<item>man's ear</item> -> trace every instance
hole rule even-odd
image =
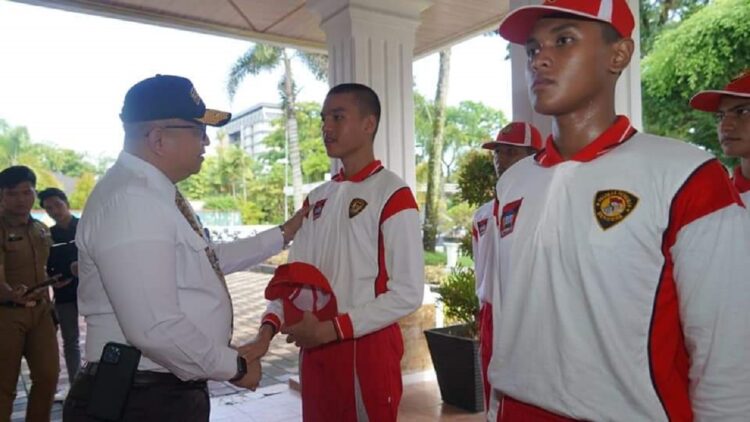
[[[365,125],[365,129],[368,134],[374,135],[375,132],[377,128],[377,119],[375,115],[371,114],[366,117]]]
[[[630,63],[635,47],[633,40],[629,38],[624,38],[614,42],[611,46],[612,50],[612,54],[609,66],[609,72],[616,74],[621,74]]]
[[[159,127],[152,127],[147,131],[145,136],[146,146],[152,153],[158,156],[163,155],[164,146],[163,137],[163,129]]]

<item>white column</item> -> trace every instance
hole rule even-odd
[[[321,16],[321,27],[326,34],[329,57],[329,84],[333,86],[341,83],[354,82],[365,84],[373,88],[380,98],[382,111],[379,129],[375,141],[375,156],[383,162],[384,166],[402,177],[416,193],[414,122],[412,62],[416,30],[419,24],[421,12],[433,4],[431,0],[308,0],[307,6]]]
[[[636,22],[636,27],[632,36],[635,43],[635,49],[630,66],[621,74],[616,90],[616,113],[629,116],[634,127],[642,131],[641,81],[640,74],[640,32],[638,27],[639,17],[639,0],[628,0]],[[511,44],[511,57],[513,108],[513,120],[528,121],[535,125],[545,136],[550,133],[551,125],[551,118],[539,114],[534,111],[529,98],[525,73],[526,65],[526,54],[523,46]],[[510,10],[524,6],[539,4],[534,0],[510,0]]]

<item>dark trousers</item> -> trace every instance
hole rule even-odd
[[[57,316],[61,335],[63,342],[63,348],[69,383],[73,382],[80,368],[81,362],[81,354],[79,344],[78,310],[76,302],[68,302],[66,303],[55,303],[55,309]]]
[[[196,383],[165,382],[167,383],[154,383],[145,385],[136,383],[131,388],[121,422],[209,422],[210,405],[207,384],[204,382]],[[63,416],[63,422],[92,422],[101,420],[87,415],[86,409],[92,392],[94,377],[82,371],[76,378],[64,403]]]

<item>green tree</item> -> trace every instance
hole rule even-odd
[[[227,88],[230,98],[234,96],[240,83],[249,75],[256,75],[262,72],[271,70],[283,65],[284,73],[279,84],[286,121],[286,131],[288,135],[289,157],[292,170],[292,180],[294,203],[295,208],[302,207],[302,167],[300,159],[300,147],[298,140],[296,113],[296,99],[297,91],[295,87],[293,76],[292,59],[296,57],[306,64],[315,76],[321,80],[325,79],[327,74],[327,56],[298,51],[295,55],[285,48],[262,44],[256,44],[239,57],[230,70]]]
[[[478,207],[495,197],[495,191],[496,177],[491,155],[487,151],[479,150],[473,150],[462,157],[458,172],[458,180],[459,198],[475,208]]]
[[[640,6],[640,27],[641,49],[641,57],[645,57],[651,50],[659,34],[666,29],[674,28],[681,22],[703,7],[708,4],[709,0],[639,0]]]
[[[506,120],[502,112],[479,102],[469,101],[463,101],[456,107],[448,107],[446,114],[445,145],[442,161],[446,171],[446,180],[452,180],[452,176],[455,171],[455,166],[461,156],[468,151],[477,149],[483,143],[493,138],[496,133],[506,124]]]
[[[438,80],[434,104],[435,112],[432,128],[432,140],[428,149],[428,174],[423,233],[423,247],[425,251],[435,251],[439,222],[439,202],[442,190],[442,160],[444,143],[445,115],[450,75],[450,66],[451,50],[447,49],[440,52]]]
[[[688,105],[689,99],[700,90],[721,88],[750,63],[750,0],[716,0],[691,15],[675,28],[666,30],[655,40],[653,48],[642,64],[644,115],[646,130],[652,133],[687,140],[702,146],[718,155],[722,154],[716,140],[716,126],[710,113],[692,111]]]
[[[37,189],[43,189],[49,187],[61,187],[60,183],[50,170],[35,152],[35,145],[31,140],[27,129],[22,126],[14,127],[9,125],[4,120],[0,119],[0,169],[15,165],[23,165],[27,166],[33,170],[37,177]]]
[[[83,209],[87,200],[94,188],[96,181],[94,174],[90,172],[85,172],[78,179],[74,190],[69,198],[71,209]]]
[[[296,117],[298,124],[298,140],[300,147],[303,183],[309,183],[323,180],[326,173],[330,172],[330,160],[327,155],[322,139],[320,128],[320,118],[321,104],[314,102],[305,102],[297,104]],[[282,118],[274,123],[274,131],[267,136],[264,141],[269,150],[261,155],[260,159],[267,164],[276,163],[285,158],[284,147],[286,136],[286,126]]]

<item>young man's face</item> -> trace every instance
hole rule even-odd
[[[0,189],[0,207],[3,211],[6,214],[18,217],[25,217],[29,216],[32,208],[36,199],[36,193],[34,188],[30,182],[24,181],[13,187]]]
[[[721,100],[717,114],[717,128],[720,145],[725,155],[732,157],[736,157],[750,159],[750,98],[724,96]]]
[[[60,223],[68,220],[71,216],[68,204],[63,200],[57,196],[53,196],[48,198],[43,201],[42,206],[46,212],[56,223]]]
[[[376,124],[374,115],[363,115],[354,94],[348,93],[329,95],[325,100],[321,114],[321,128],[324,144],[329,157],[343,159],[354,155],[363,150],[372,148],[372,141]]]
[[[514,164],[524,158],[534,153],[533,148],[522,146],[516,146],[505,144],[499,144],[493,151],[493,162],[496,174],[498,178],[508,169]]]
[[[604,39],[601,23],[582,20],[559,18],[547,18],[537,21],[526,45],[527,59],[527,80],[531,101],[536,111],[545,115],[561,115],[575,111],[584,107],[594,98],[601,94],[607,86],[607,82],[611,76],[608,67],[611,58],[612,50]]]

